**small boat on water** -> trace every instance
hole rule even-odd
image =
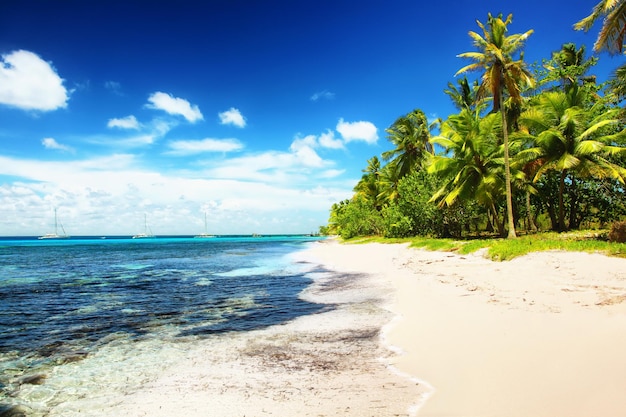
[[[54,212],[54,233],[48,233],[38,237],[39,240],[45,240],[64,239],[68,239],[70,236],[66,234],[62,224],[59,223],[57,219],[57,210],[55,207]],[[58,230],[59,224],[62,231],[62,235],[58,233]]]
[[[147,217],[144,213],[144,232],[132,236],[133,239],[155,238],[155,236],[150,229],[147,224]]]
[[[204,224],[205,232],[195,236],[193,237],[198,238],[213,238],[216,236],[208,233],[207,223],[207,219],[206,212],[204,214]]]

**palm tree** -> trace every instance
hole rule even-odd
[[[601,0],[593,9],[591,14],[578,22],[573,26],[577,30],[583,30],[586,32],[591,28],[598,18],[604,16],[604,20],[593,49],[597,53],[606,50],[613,56],[622,52],[626,25],[626,0]]]
[[[612,100],[617,103],[625,99],[626,97],[626,65],[622,65],[615,70],[609,82],[609,90],[612,95]]]
[[[499,143],[499,136],[501,132],[501,118],[494,112],[481,119],[479,111],[472,111],[465,109],[458,114],[450,116],[441,126],[441,135],[432,138],[432,142],[443,147],[445,154],[434,156],[427,172],[444,177],[444,185],[431,197],[431,202],[437,202],[440,207],[453,205],[459,198],[475,200],[484,206],[491,215],[493,222],[497,225],[500,235],[504,236],[505,232],[496,205],[504,185],[501,160],[502,156],[502,149]]]
[[[579,48],[573,43],[567,43],[562,45],[560,50],[552,54],[552,60],[544,66],[548,71],[544,82],[559,81],[563,89],[568,89],[572,84],[591,83],[595,85],[596,77],[592,75],[590,76],[585,75],[591,67],[597,63],[597,58],[593,57],[587,60],[585,56],[585,49],[584,45]]]
[[[626,0],[601,0],[593,9],[591,14],[574,25],[574,28],[578,30],[589,31],[594,24],[600,17],[604,16],[603,23],[593,48],[594,52],[598,53],[605,50],[611,55],[615,55],[620,54],[623,50],[624,39],[626,32]],[[626,65],[622,65],[615,70],[609,83],[609,90],[614,96],[616,102],[622,101],[626,94]]]
[[[400,171],[395,164],[396,164],[395,160],[387,164],[381,169],[379,179],[380,193],[378,197],[382,202],[389,203],[395,201],[399,197],[398,186],[400,179],[399,175]]]
[[[512,104],[520,104],[522,100],[521,93],[523,86],[532,86],[534,82],[532,76],[525,66],[523,59],[514,60],[512,55],[520,50],[526,39],[534,32],[530,30],[522,34],[506,35],[507,27],[512,21],[512,14],[503,22],[501,14],[495,17],[488,13],[487,29],[480,21],[476,22],[483,32],[484,37],[470,30],[469,34],[479,51],[463,53],[458,57],[473,59],[475,62],[460,69],[456,75],[470,71],[480,70],[484,71],[477,95],[478,100],[489,94],[493,97],[493,112],[501,111],[504,151],[505,181],[508,227],[508,238],[516,237],[513,212],[508,131],[504,102],[504,92],[506,91]]]
[[[458,87],[448,81],[448,89],[444,90],[444,91],[451,99],[453,103],[458,110],[469,109],[471,110],[476,104],[476,92],[478,88],[478,83],[476,80],[471,86],[466,76],[458,81]]]
[[[581,177],[614,178],[624,184],[626,177],[626,169],[610,161],[610,156],[626,152],[626,148],[618,145],[626,136],[626,130],[620,130],[616,133],[619,123],[617,116],[619,109],[598,112],[584,107],[587,91],[575,84],[567,92],[557,91],[544,93],[538,96],[535,103],[521,115],[520,121],[528,130],[528,137],[534,141],[535,146],[517,153],[518,161],[539,161],[540,165],[535,173],[534,182],[550,171],[556,171],[559,175],[558,204],[558,231],[565,231],[564,193],[568,176],[574,182],[574,174]]]
[[[354,190],[358,196],[364,197],[366,200],[370,201],[377,210],[381,210],[382,206],[381,200],[379,196],[381,192],[380,185],[380,178],[381,165],[378,156],[374,156],[367,161],[368,165],[362,172],[364,172],[361,179],[354,188]]]
[[[396,147],[392,150],[383,152],[382,156],[384,161],[392,161],[394,167],[398,170],[397,177],[402,178],[413,170],[421,167],[428,154],[433,154],[433,148],[429,141],[430,137],[430,127],[426,117],[422,110],[417,109],[412,112],[397,119],[390,128],[386,129],[389,141]]]

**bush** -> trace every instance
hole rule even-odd
[[[608,238],[609,242],[626,243],[626,221],[618,221],[613,224],[609,233]]]
[[[400,238],[413,236],[414,232],[413,233],[414,226],[411,218],[403,214],[398,208],[398,204],[393,204],[383,209],[383,216],[384,236],[391,238]]]
[[[331,213],[332,221],[332,226],[327,230],[340,235],[343,239],[349,239],[356,236],[362,236],[381,235],[383,227],[381,215],[370,202],[362,198],[357,197],[333,206],[333,212]]]

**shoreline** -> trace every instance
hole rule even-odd
[[[285,323],[251,331],[225,333],[202,339],[163,340],[125,355],[123,363],[115,364],[116,384],[57,405],[46,416],[78,417],[86,413],[93,417],[114,415],[162,417],[176,415],[188,417],[289,416],[309,417],[332,416],[410,416],[408,407],[423,391],[423,386],[390,369],[388,357],[394,354],[381,343],[381,330],[394,316],[385,308],[393,294],[388,282],[362,271],[346,272],[325,267],[308,249],[293,253],[293,261],[311,266],[307,276],[313,280],[301,294],[299,298],[328,306],[320,312],[300,317]],[[112,356],[103,352],[83,359],[78,365],[96,371],[105,369],[105,361]],[[62,368],[47,379],[46,384],[54,384],[67,378]],[[90,377],[81,384],[95,386]],[[100,377],[94,373],[94,381]],[[124,385],[125,378],[131,383]]]

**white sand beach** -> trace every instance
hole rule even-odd
[[[391,363],[401,371],[427,383],[432,391],[426,395],[419,411],[418,416],[476,416],[540,417],[571,416],[622,416],[626,414],[626,260],[595,254],[563,252],[534,253],[508,262],[492,262],[478,254],[466,256],[412,249],[404,245],[369,244],[365,245],[344,245],[333,242],[316,248],[315,255],[327,265],[343,271],[367,271],[393,284],[395,296],[389,308],[398,315],[385,335],[389,343],[401,349],[404,353],[391,359]]]
[[[626,416],[626,260],[594,254],[557,252],[536,253],[506,262],[492,262],[477,254],[467,256],[413,249],[401,244],[346,245],[330,239],[296,255],[300,261],[321,265],[313,274],[315,282],[302,296],[335,308],[266,329],[188,343],[163,341],[160,350],[176,352],[156,370],[155,360],[140,356],[129,358],[129,364],[152,363],[152,367],[126,377],[137,382],[108,393],[95,394],[57,407],[49,415],[229,417],[242,416],[370,416],[485,417]]]

